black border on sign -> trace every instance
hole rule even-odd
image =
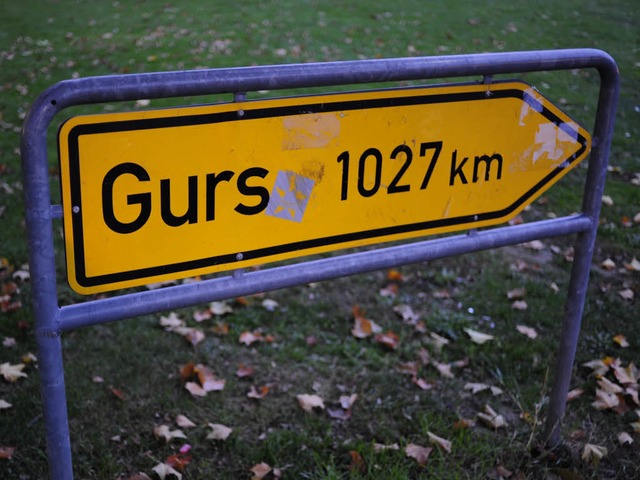
[[[309,97],[311,103],[300,105],[247,109],[240,118],[235,110],[223,112],[160,118],[139,119],[80,125],[73,127],[68,134],[70,189],[71,205],[82,207],[82,200],[79,149],[79,137],[83,135],[210,124],[216,123],[339,111],[472,101],[490,101],[496,99],[515,98],[531,105],[545,118],[577,138],[580,148],[505,209],[485,213],[399,225],[277,245],[242,252],[243,260],[252,260],[295,251],[302,251],[313,248],[340,244],[359,240],[434,229],[501,218],[513,212],[564,170],[571,167],[586,151],[589,141],[527,92],[515,88],[502,90],[491,90],[489,97],[485,89],[474,92],[465,92],[401,97],[313,103],[313,97]],[[72,223],[76,282],[83,287],[91,287],[193,270],[220,265],[237,263],[236,252],[182,262],[165,264],[133,270],[89,277],[86,276],[82,215],[73,214]]]

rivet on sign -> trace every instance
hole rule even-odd
[[[240,261],[241,260],[243,259],[243,255],[242,253],[238,253],[236,256],[236,260]]]
[[[474,221],[477,221],[478,220],[478,216],[476,215],[474,215]]]
[[[72,208],[72,212],[77,214],[78,213],[80,212],[80,207],[78,206],[73,206]]]
[[[241,109],[237,111],[237,115],[240,117],[244,116],[244,112],[245,114],[244,110]]]

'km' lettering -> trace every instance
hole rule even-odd
[[[127,234],[133,233],[143,227],[152,215],[152,192],[148,191],[140,193],[130,194],[126,196],[127,205],[138,206],[139,212],[134,220],[126,222],[118,219],[114,207],[114,185],[119,178],[124,175],[132,175],[141,183],[151,182],[151,178],[148,172],[141,166],[132,162],[128,162],[117,165],[107,172],[102,182],[102,211],[105,224],[116,233]],[[187,207],[185,212],[175,213],[172,208],[171,194],[171,179],[160,179],[160,217],[165,224],[171,227],[178,227],[185,224],[198,223],[198,193],[199,181],[197,176],[188,176],[187,181]],[[235,186],[240,194],[247,197],[257,197],[257,202],[239,203],[233,209],[241,215],[255,215],[265,210],[269,202],[269,192],[266,187],[249,183],[255,178],[264,179],[270,172],[262,167],[252,167],[238,173]],[[218,173],[213,172],[205,175],[205,199],[206,221],[215,221],[216,201],[216,191],[221,183],[229,184],[237,173],[229,170],[224,170]]]
[[[495,160],[497,163],[497,173],[495,179],[500,181],[502,173],[503,158],[500,154],[496,153],[491,156],[485,155],[475,156],[473,164],[473,170],[472,183],[476,183],[480,180],[479,171],[481,165],[484,165],[484,181],[490,181],[491,165]],[[464,157],[458,164],[457,153],[457,149],[452,152],[449,186],[453,186],[457,177],[462,184],[469,184],[465,172],[464,167],[470,157]]]

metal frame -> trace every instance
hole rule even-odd
[[[545,440],[550,447],[560,443],[560,432],[577,344],[597,229],[619,88],[619,74],[614,60],[603,51],[591,49],[565,50],[517,52],[249,67],[93,77],[60,82],[42,93],[34,103],[25,120],[22,136],[22,159],[35,324],[50,476],[56,480],[73,478],[61,342],[62,332],[78,328],[186,306],[365,272],[524,242],[539,238],[578,233],[546,424]],[[593,141],[581,213],[567,217],[419,242],[247,273],[237,272],[231,276],[151,291],[140,292],[61,307],[58,303],[53,235],[53,220],[62,216],[61,205],[51,205],[49,166],[47,152],[47,131],[55,115],[63,109],[74,105],[223,93],[233,93],[238,99],[250,91],[469,76],[490,76],[496,74],[575,69],[596,68],[601,79]]]

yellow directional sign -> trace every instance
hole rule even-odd
[[[70,118],[60,129],[59,139],[68,276],[71,286],[80,293],[91,293],[231,269],[338,249],[496,224],[509,220],[587,156],[590,148],[589,134],[531,87],[518,81],[310,96],[138,112],[116,113]]]

